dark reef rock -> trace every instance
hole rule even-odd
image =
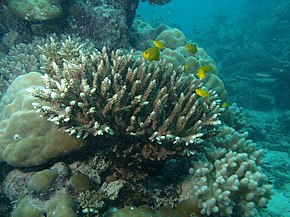
[[[120,1],[110,1],[110,3],[106,1],[93,1],[79,2],[72,4],[69,8],[69,13],[70,15],[68,19],[69,24],[67,29],[67,33],[76,34],[84,38],[89,38],[96,42],[100,50],[104,46],[106,46],[108,50],[116,49],[121,47],[126,48],[129,46],[129,42],[128,29],[132,25],[138,3],[138,1],[118,0]]]
[[[96,42],[99,49],[106,46],[108,50],[111,50],[119,48],[127,48],[130,46],[129,33],[129,28],[132,26],[138,4],[138,0],[86,0],[88,1],[71,0],[61,2],[62,12],[57,18],[44,20],[27,20],[20,16],[18,16],[9,8],[7,0],[4,0],[0,5],[0,38],[1,42],[0,51],[7,53],[10,48],[21,42],[30,43],[36,35],[42,37],[48,34],[55,33],[59,34],[64,33],[74,34],[84,38],[88,38]],[[6,41],[8,37],[10,41]]]
[[[148,0],[150,4],[154,5],[155,4],[159,5],[163,5],[170,2],[172,0]],[[147,0],[142,0],[142,2],[145,2]]]

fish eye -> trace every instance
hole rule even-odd
[[[20,136],[19,134],[15,134],[13,137],[13,140],[17,140],[21,137]]]

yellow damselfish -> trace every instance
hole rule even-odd
[[[157,40],[153,40],[153,42],[154,46],[160,49],[164,49],[165,47],[163,42]]]
[[[187,71],[189,68],[189,64],[185,64],[185,70]]]
[[[142,53],[142,55],[145,59],[150,61],[154,60],[158,61],[160,58],[160,49],[156,47],[151,47],[147,49]]]
[[[205,71],[200,68],[199,67],[197,74],[198,78],[202,79],[206,78],[206,76]]]
[[[197,94],[198,95],[202,97],[208,98],[209,96],[209,94],[207,90],[200,88],[196,89],[195,91]]]
[[[200,69],[202,69],[205,73],[209,72],[213,70],[213,67],[210,65],[203,65],[205,66],[201,66]]]
[[[190,53],[195,54],[196,53],[198,49],[197,50],[197,45],[195,44],[188,44],[185,46],[189,51]]]
[[[221,104],[222,109],[223,108],[227,108],[228,106],[227,102],[225,102]]]

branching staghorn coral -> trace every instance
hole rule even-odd
[[[46,39],[40,38],[35,38],[31,43],[27,44],[21,43],[10,49],[8,55],[4,58],[0,60],[0,100],[5,93],[8,87],[14,80],[17,76],[31,72],[37,71],[38,72],[45,73],[46,68],[42,68],[43,64],[43,61],[40,57],[43,51],[39,47],[46,46],[46,51],[51,53],[47,54],[47,58],[51,61],[59,62],[63,59],[70,59],[75,57],[76,52],[75,52],[80,44],[82,45],[82,52],[88,53],[95,49],[93,45],[89,40],[83,40],[80,38],[73,35],[70,36],[66,35],[62,35],[58,38],[54,33],[52,36]]]
[[[44,88],[32,91],[33,95],[42,101],[34,103],[34,107],[39,111],[43,111],[48,120],[54,122],[65,132],[74,135],[78,138],[85,139],[89,136],[108,135],[114,135],[122,137],[131,137],[143,139],[153,142],[161,143],[165,141],[185,145],[201,143],[206,136],[214,131],[216,126],[220,124],[218,116],[221,111],[217,95],[213,91],[209,91],[211,97],[205,98],[199,97],[194,91],[203,85],[193,75],[185,76],[182,72],[182,68],[173,69],[173,66],[164,60],[157,63],[147,62],[132,52],[125,54],[119,50],[112,52],[111,58],[104,47],[102,51],[95,51],[88,55],[82,51],[82,45],[77,43],[76,53],[71,59],[59,59],[51,56],[57,53],[54,49],[52,44],[41,47],[42,51],[43,69],[46,73],[44,77],[45,84]]]

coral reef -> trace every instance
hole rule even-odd
[[[257,216],[257,211],[265,207],[271,196],[271,188],[260,166],[262,162],[262,151],[257,149],[255,144],[250,140],[246,139],[247,133],[241,134],[228,127],[224,127],[221,132],[214,137],[207,139],[207,145],[202,147],[198,154],[193,155],[190,159],[188,170],[180,181],[174,180],[174,184],[156,168],[156,174],[143,180],[130,179],[126,180],[118,179],[113,181],[108,179],[108,173],[112,168],[107,165],[107,157],[96,155],[88,160],[76,162],[70,165],[60,162],[47,169],[36,172],[23,172],[16,170],[9,173],[4,182],[4,192],[14,201],[22,195],[26,195],[18,204],[14,212],[15,216],[22,209],[39,213],[49,213],[52,201],[60,194],[78,201],[78,208],[70,208],[75,214],[76,210],[83,214],[100,216],[106,212],[106,216],[132,215],[151,216],[189,216],[231,216],[242,212],[244,216]],[[82,188],[76,187],[74,179],[80,173],[86,177],[84,181],[80,181]],[[137,208],[131,207],[126,207],[122,209],[108,209],[112,207],[122,207],[129,204],[141,207]],[[154,209],[159,208],[158,212],[142,207],[145,203]],[[59,210],[53,206],[52,210],[59,212]],[[101,187],[94,181],[100,181]],[[90,178],[90,183],[85,181]],[[174,209],[166,208],[174,206]],[[93,171],[98,174],[94,176]],[[34,182],[36,176],[38,181]],[[33,183],[33,188],[29,187]],[[98,178],[94,179],[89,176]]]
[[[33,21],[40,21],[52,19],[57,17],[61,14],[62,10],[60,3],[61,3],[61,0],[11,0],[9,3],[9,9],[21,17],[26,20]]]
[[[35,47],[35,46],[28,45],[22,44],[18,44],[15,48],[11,49],[8,55],[4,58],[0,60],[0,68],[1,72],[0,77],[1,80],[0,85],[0,99],[2,98],[8,88],[16,78],[18,75],[22,75],[32,71],[39,71],[40,67],[40,64],[38,60],[39,58],[39,53]]]
[[[56,126],[46,121],[46,119],[36,114],[32,106],[32,102],[35,101],[27,91],[28,89],[43,85],[41,74],[34,72],[17,77],[8,89],[5,95],[2,99],[0,103],[0,162],[5,161],[10,164],[16,166],[27,166],[38,165],[46,162],[51,158],[69,153],[81,147],[82,143],[75,138],[59,132]]]
[[[3,183],[2,185],[4,179],[7,175],[10,169],[7,165],[0,164],[0,199],[0,216],[3,217],[9,217],[12,210],[11,202],[7,196],[4,191],[4,188]],[[16,186],[17,188],[17,185]]]
[[[170,28],[169,27],[165,25],[161,25],[156,28],[154,28],[148,23],[147,23],[140,19],[135,19],[133,23],[132,27],[130,30],[130,34],[131,44],[135,49],[140,50],[144,50],[150,45],[150,41],[151,41],[157,37],[160,33],[166,29]]]
[[[84,2],[80,1],[74,4],[69,7],[70,16],[68,18],[68,22],[69,24],[66,32],[72,34],[76,34],[85,38],[87,38],[97,42],[96,45],[99,50],[104,46],[106,46],[108,50],[111,50],[119,48],[128,48],[130,44],[129,37],[129,29],[132,25],[135,14],[138,4],[138,0],[130,1],[126,0],[118,1],[88,1]]]
[[[196,198],[198,201],[198,206],[201,210],[201,214],[209,215],[216,213],[220,216],[230,216],[237,210],[245,216],[256,216],[256,208],[261,208],[265,207],[271,196],[272,185],[267,184],[267,179],[260,166],[262,163],[262,151],[256,149],[256,145],[250,140],[246,140],[247,133],[241,134],[226,126],[219,135],[210,140],[204,152],[208,161],[203,160],[195,163],[190,170],[192,177],[187,182],[183,183],[185,191],[185,195],[189,194],[189,198]]]
[[[57,34],[75,34],[81,37],[93,40],[100,50],[104,46],[111,50],[119,48],[128,48],[130,45],[129,30],[133,23],[133,21],[138,4],[138,0],[128,1],[130,0],[116,0],[106,1],[102,0],[74,1],[50,0],[12,0],[8,2],[5,0],[0,6],[0,40],[6,34],[13,32],[17,36],[14,40],[18,42],[30,43],[36,36],[44,37],[48,34],[56,33]],[[0,51],[7,52],[9,48],[9,44],[0,46]]]
[[[127,138],[134,137],[158,142],[171,141],[177,144],[189,145],[202,142],[202,137],[206,137],[219,123],[217,117],[220,111],[219,105],[216,101],[216,95],[206,98],[198,97],[194,90],[200,87],[200,83],[193,75],[183,76],[181,69],[173,70],[172,65],[162,61],[156,64],[149,64],[140,58],[135,58],[133,53],[121,56],[121,51],[113,52],[111,60],[104,48],[102,52],[92,53],[90,57],[80,53],[79,58],[60,64],[48,60],[47,63],[51,63],[45,71],[48,73],[44,76],[45,84],[44,88],[33,91],[34,97],[52,104],[33,103],[35,108],[44,112],[48,119],[60,127],[64,132],[84,139],[88,136],[108,135],[114,135]]]
[[[163,42],[165,48],[160,54],[160,59],[165,59],[169,62],[173,64],[174,67],[185,66],[189,67],[185,70],[189,74],[197,74],[198,69],[202,66],[206,65],[210,65],[213,69],[210,74],[209,72],[205,79],[201,80],[208,89],[216,91],[223,103],[224,102],[228,102],[228,95],[223,83],[218,76],[218,71],[217,66],[214,60],[205,52],[203,48],[198,47],[197,52],[194,54],[190,53],[186,47],[190,42],[186,38],[183,32],[176,28],[171,28],[163,24],[162,24],[155,28],[153,28],[145,22],[140,20],[136,20],[134,26],[136,32],[131,34],[136,34],[138,38],[138,41],[134,41],[133,45],[139,49],[145,49],[145,44],[147,47],[152,46],[152,40],[157,40]]]
[[[51,43],[55,50],[51,50],[51,52],[54,52],[51,61],[60,61],[57,59],[67,59],[74,58],[78,51],[76,50],[82,48],[82,52],[84,52],[87,54],[91,52],[95,49],[94,45],[91,41],[82,39],[73,35],[72,36],[64,35],[57,37],[55,33],[47,39],[39,38],[34,39],[31,43],[27,44],[22,43],[18,44],[9,51],[8,55],[4,58],[0,60],[0,68],[1,72],[0,77],[0,99],[2,98],[8,87],[15,80],[17,76],[25,74],[29,72],[39,72],[43,74],[44,72],[41,67],[42,65],[42,61],[41,57],[42,51],[39,47],[44,46]],[[82,47],[78,46],[82,43]]]
[[[26,41],[27,37],[27,35],[29,39],[30,37],[28,34],[27,24],[25,20],[22,19],[13,13],[8,9],[8,0],[2,0],[0,6],[0,51],[1,57],[8,53],[9,49],[15,46],[17,43]]]
[[[270,112],[254,111],[250,110],[246,110],[245,115],[248,120],[248,123],[246,129],[251,137],[256,140],[265,148],[272,150],[284,152],[289,153],[290,149],[290,137],[288,134],[290,127],[290,112],[286,111],[282,112],[278,110],[274,110]]]
[[[13,212],[13,216],[17,217],[18,216],[26,217],[47,215],[48,216],[55,216],[53,215],[62,216],[73,217],[77,216],[76,212],[77,208],[75,200],[73,198],[74,194],[69,193],[75,190],[70,183],[71,171],[67,165],[61,162],[59,162],[48,169],[35,172],[23,172],[19,170],[12,170],[6,177],[4,181],[4,191],[6,194],[12,201],[19,200]]]
[[[109,202],[114,200],[118,198],[118,195],[120,191],[124,186],[125,182],[122,180],[116,180],[118,181],[113,181],[108,184],[105,182],[97,192],[96,190],[81,192],[78,198],[79,204],[79,205],[82,209],[83,214],[84,213],[100,213],[103,207],[108,206]]]
[[[75,150],[79,152],[61,159],[65,162],[52,165],[45,164],[40,168],[31,168],[27,171],[14,170],[5,178],[3,190],[8,197],[15,202],[14,216],[49,216],[55,213],[66,216],[76,216],[76,212],[82,216],[120,216],[124,215],[159,216],[165,215],[170,216],[230,216],[243,213],[247,216],[255,216],[267,203],[271,195],[271,187],[260,166],[262,162],[262,153],[251,140],[247,140],[247,133],[240,133],[222,123],[220,117],[223,111],[222,104],[227,98],[223,84],[219,79],[216,65],[201,47],[192,55],[185,46],[188,42],[182,32],[176,29],[163,28],[157,39],[171,44],[162,51],[160,61],[146,61],[138,51],[117,50],[109,53],[104,47],[100,52],[91,42],[68,36],[60,38],[53,36],[41,42],[34,51],[35,55],[32,59],[38,72],[29,73],[24,69],[19,71],[20,76],[14,80],[24,81],[25,76],[35,76],[34,81],[23,87],[14,88],[15,84],[11,85],[2,101],[4,105],[11,104],[10,89],[26,93],[15,95],[22,100],[29,98],[29,102],[18,103],[32,111],[32,100],[34,109],[41,114],[32,113],[38,122],[43,117],[44,123],[62,131],[51,134],[40,132],[56,139],[56,133],[73,135],[82,142],[68,147],[57,145],[61,152],[55,152],[57,142],[53,142],[48,146],[53,150],[37,163],[26,162],[34,159],[29,155],[18,158],[25,164],[1,159],[17,166],[27,166],[44,163],[55,156],[61,156]],[[199,79],[196,75],[196,69],[209,64],[212,70],[206,79]],[[13,131],[8,137],[17,140],[24,129],[37,129],[33,122],[22,127],[20,133]],[[207,88],[209,96],[203,97],[195,93],[198,88]],[[21,135],[20,141],[27,146],[24,152],[32,149],[26,145],[35,143],[25,141]],[[10,112],[3,108],[4,114],[17,114],[13,108]],[[190,64],[190,71],[186,70],[186,63]],[[39,157],[39,152],[32,152],[35,157]],[[27,96],[27,86],[31,95]],[[240,112],[237,108],[237,120]],[[22,63],[19,68],[26,65]]]

